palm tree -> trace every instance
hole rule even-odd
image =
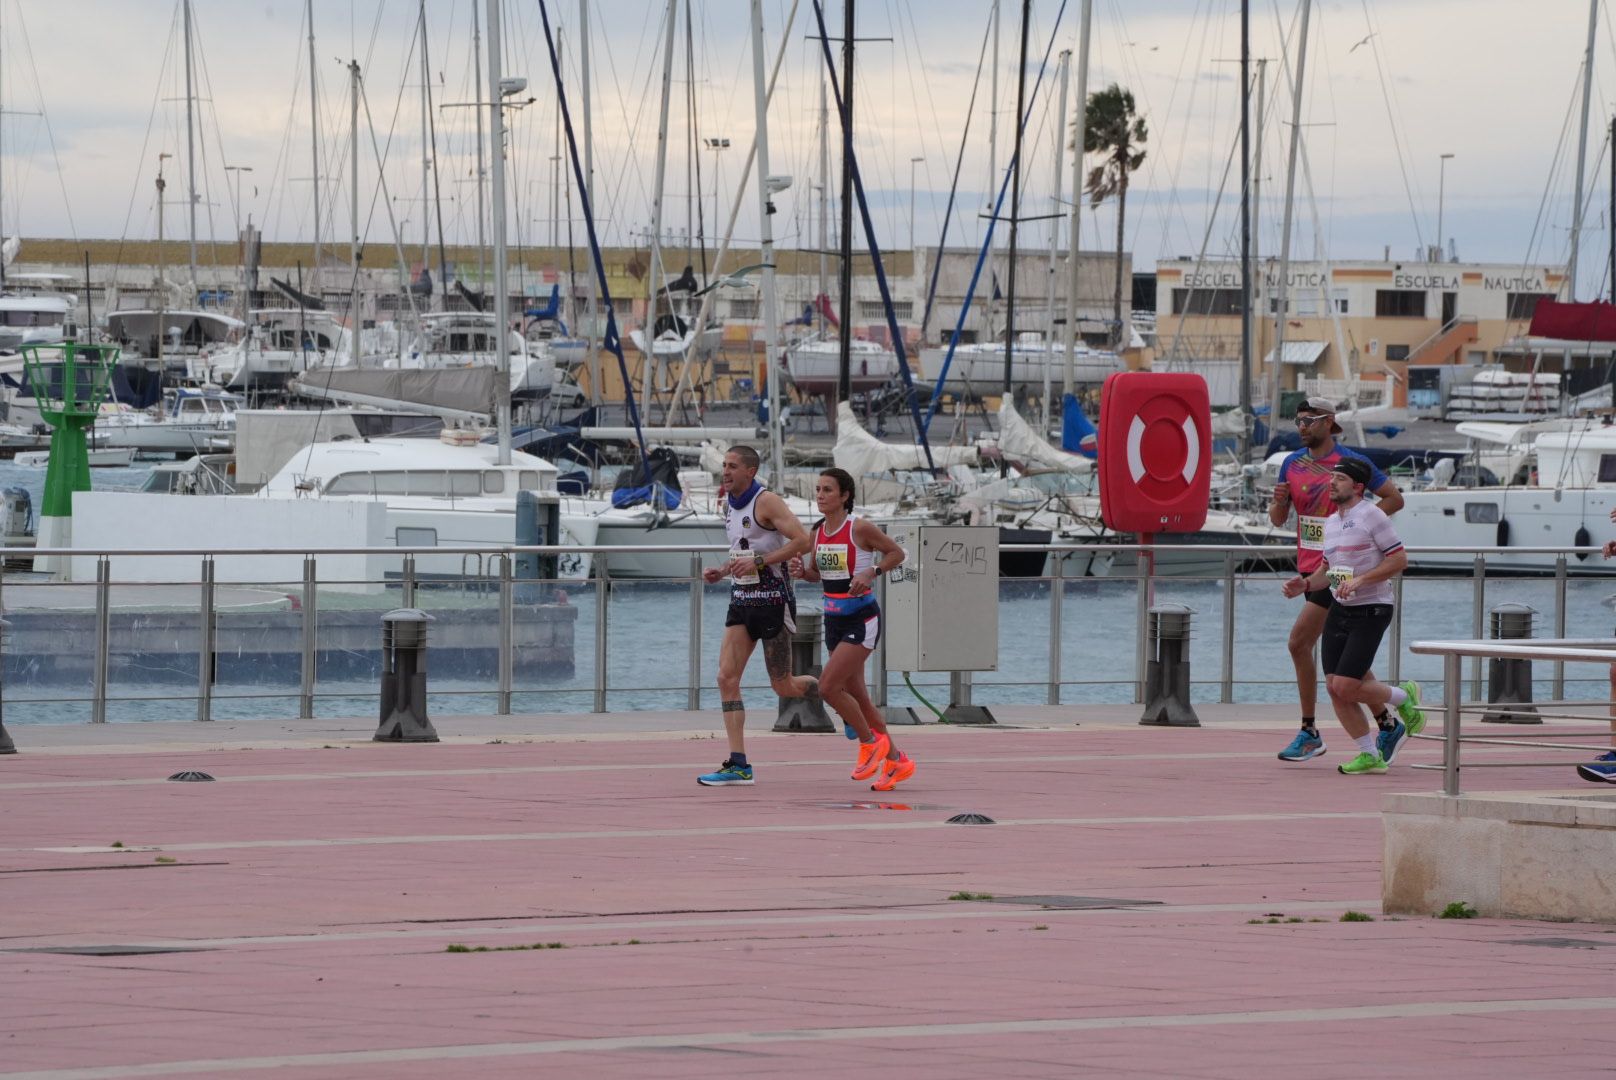
[[[1093,207],[1113,196],[1118,199],[1113,317],[1113,347],[1120,345],[1122,339],[1122,301],[1125,210],[1130,174],[1139,168],[1147,155],[1142,145],[1148,140],[1145,119],[1136,115],[1134,97],[1130,92],[1114,84],[1090,95],[1087,105],[1084,152],[1104,154],[1103,160],[1089,172],[1085,185]]]

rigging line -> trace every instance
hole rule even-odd
[[[136,180],[131,189],[130,200],[118,246],[114,258],[113,285],[117,283],[118,274],[122,266],[122,256],[127,240],[134,207],[141,187],[141,169],[150,146],[152,132],[162,99],[163,81],[172,52],[179,11],[176,5],[161,62],[151,108],[148,114],[148,123],[136,167]]]
[[[1554,153],[1550,159],[1549,172],[1529,240],[1525,259],[1522,264],[1523,271],[1537,258],[1542,258],[1542,247],[1547,245],[1548,223],[1554,191],[1558,185],[1560,169],[1567,149],[1573,116],[1577,108],[1577,89],[1580,83],[1574,81]]]
[[[929,66],[923,63],[917,63],[911,49],[912,42],[918,48],[919,34],[914,18],[913,4],[909,0],[900,0],[900,14],[908,23],[910,33],[902,38],[910,79],[913,86],[915,68],[919,67],[920,81],[925,90],[927,102],[933,122],[932,134],[935,138],[937,152],[946,159],[947,144],[940,121],[936,96],[929,77]],[[922,163],[928,187],[928,208],[932,217],[934,226],[938,225],[935,191],[929,190],[932,183],[929,155],[928,160]],[[917,113],[920,106],[916,100]]]
[[[1200,80],[1192,77],[1188,81],[1190,91],[1184,107],[1184,123],[1176,125],[1181,134],[1176,155],[1153,154],[1147,157],[1145,175],[1141,178],[1145,189],[1149,189],[1159,167],[1167,170],[1167,199],[1155,205],[1162,251],[1172,251],[1171,236],[1175,225],[1184,228],[1186,239],[1194,240],[1187,217],[1187,209],[1181,198],[1180,187],[1185,162],[1190,161],[1189,140],[1198,127],[1193,121]],[[1180,53],[1165,114],[1165,127],[1172,127],[1180,84],[1186,81],[1183,77],[1189,49],[1185,48]],[[1202,44],[1198,59],[1209,53],[1206,41],[1214,24],[1208,8],[1201,37]],[[1196,25],[1202,20],[1203,0],[1198,0],[1185,38],[1193,38]],[[1208,158],[1206,188],[1210,189],[1210,172],[1212,159]],[[1125,25],[1121,36],[1126,40]],[[1217,116],[1215,105],[1211,115]]]
[[[931,279],[928,286],[921,324],[922,337],[928,325],[938,286],[943,252],[946,248],[948,233],[953,220],[959,184],[966,148],[969,143],[970,128],[985,63],[986,50],[989,36],[985,35],[979,57],[976,74],[965,115],[965,122],[953,172],[948,201],[945,208],[937,256],[933,261]]]
[[[898,326],[880,251],[870,214],[856,155],[843,166],[848,172],[857,201],[861,219],[900,373],[918,437],[926,456],[928,470],[935,473],[937,468],[919,411],[918,397],[907,357],[903,334]],[[850,115],[843,95],[841,82],[837,80],[821,1],[812,0],[819,33],[820,44],[845,142],[851,142]],[[1042,67],[1034,91],[1034,100],[1043,75]],[[1047,47],[1043,62],[1047,66],[1048,54]],[[1061,0],[1061,13],[1065,8],[1065,0]],[[1056,24],[1057,30],[1061,19],[1057,15]],[[1024,126],[1025,116],[1018,118]],[[1055,42],[1051,34],[1050,47]],[[1002,204],[1003,189],[999,197]]]
[[[923,439],[940,405],[946,374],[952,363],[969,309],[985,263],[992,247],[994,229],[1001,212],[1005,196],[1018,163],[1013,150],[999,189],[992,216],[987,223],[985,240],[982,246],[941,368],[938,375],[926,416],[921,428],[921,435]],[[1055,43],[1067,1],[1063,0],[1041,60],[1038,76],[1032,89],[1032,98],[1025,103],[1028,110],[1036,105],[1044,76],[1047,72],[1049,55]],[[1028,113],[1024,113],[1017,118],[1019,128],[1024,129]],[[827,40],[823,44],[829,65],[829,49]],[[825,36],[821,15],[821,37]],[[815,0],[816,12],[819,12],[819,0]],[[871,235],[871,244],[873,249],[875,239]]]
[[[29,67],[57,173],[71,234],[76,244],[78,235],[65,182],[66,171],[63,167],[54,136],[54,130],[45,106],[45,99],[39,78],[37,66],[34,62],[31,42],[21,5],[17,5],[16,16],[21,29]]]
[[[1423,250],[1425,246],[1419,215],[1415,203],[1415,193],[1411,182],[1401,134],[1398,127],[1393,97],[1395,90],[1388,87],[1385,70],[1379,47],[1379,32],[1371,13],[1368,0],[1361,0],[1368,42],[1374,62],[1395,150],[1408,204],[1417,244]]]
[[[652,475],[637,403],[634,398],[627,363],[617,329],[615,307],[603,261],[587,186],[583,181],[583,170],[550,24],[547,0],[539,0],[539,9],[543,24],[556,91],[558,106],[561,111],[569,156],[579,196],[606,321],[601,344],[617,358],[620,374],[628,391],[625,395],[625,402],[638,443],[646,483],[651,484]]]
[[[1202,239],[1195,267],[1197,275],[1203,270],[1212,235],[1217,223],[1217,209],[1221,206],[1233,165],[1240,152],[1240,141],[1237,137],[1230,140],[1230,149],[1225,161],[1223,172]],[[1185,303],[1183,309],[1178,311],[1178,321],[1167,358],[1169,367],[1177,361],[1187,319],[1193,304],[1190,300],[1194,290],[1185,290]]]
[[[291,93],[287,95],[287,114],[273,166],[266,176],[266,186],[270,194],[265,210],[265,219],[260,225],[266,236],[278,236],[281,214],[286,201],[282,181],[282,168],[289,170],[289,151],[304,70],[304,58],[301,44],[306,38],[307,23],[300,19],[293,51],[295,59]],[[274,222],[270,221],[270,214],[274,214]]]
[[[202,182],[203,186],[203,203],[206,213],[209,256],[209,261],[216,270],[219,265],[219,247],[216,241],[216,228],[214,218],[214,201],[211,197],[210,176],[207,166],[209,160],[205,132],[199,140],[203,158]],[[217,107],[204,50],[198,49],[199,90],[206,86],[207,114],[212,118],[214,140],[222,165],[224,157],[221,129],[218,120]],[[197,38],[201,38],[200,22],[196,22],[194,32]]]

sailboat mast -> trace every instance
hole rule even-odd
[[[198,201],[196,183],[194,130],[194,106],[192,32],[192,12],[190,0],[184,0],[184,56],[185,68],[189,223],[189,266],[191,283],[194,291],[197,283],[197,256],[196,211]]]
[[[1081,11],[1076,106],[1073,128],[1072,174],[1073,190],[1069,224],[1069,246],[1067,262],[1067,291],[1063,341],[1065,360],[1063,378],[1063,399],[1073,396],[1075,383],[1075,356],[1079,278],[1079,260],[1078,256],[1082,201],[1082,167],[1086,130],[1088,69],[1092,20],[1092,0],[1083,0]]]
[[[429,128],[430,107],[429,100],[430,77],[427,51],[426,0],[419,0],[418,30],[420,42],[421,84],[421,129],[422,147],[421,154],[422,176],[421,198],[422,236],[422,268],[430,266],[430,241],[431,235],[430,192],[431,146]]]
[[[1046,317],[1050,320],[1043,351],[1041,407],[1043,433],[1047,434],[1050,420],[1050,403],[1052,374],[1053,348],[1055,337],[1055,284],[1060,238],[1060,205],[1062,197],[1064,173],[1061,153],[1066,124],[1066,103],[1069,85],[1071,50],[1062,50],[1059,56],[1059,89],[1057,122],[1053,130],[1054,146],[1052,157],[1053,183],[1050,224],[1050,242],[1046,286]]]
[[[583,183],[585,200],[589,206],[595,206],[595,196],[592,157],[592,134],[590,52],[590,34],[588,18],[589,0],[579,0],[580,73],[582,82],[583,142]],[[594,274],[586,274],[586,321],[583,331],[586,342],[586,359],[589,367],[591,402],[598,407],[603,399],[601,387],[601,369],[595,330],[597,295]]]
[[[844,24],[842,98],[841,232],[840,236],[839,301],[840,318],[837,393],[837,404],[851,397],[850,382],[852,263],[852,215],[853,195],[852,174],[853,152],[855,32],[856,18],[856,0],[844,0]]]
[[[1288,317],[1289,288],[1288,278],[1296,167],[1300,148],[1302,103],[1305,90],[1305,69],[1312,0],[1303,0],[1299,27],[1298,56],[1294,89],[1285,200],[1283,210],[1280,259],[1277,287],[1276,334],[1274,351],[1273,389],[1270,414],[1270,433],[1275,432],[1282,407],[1282,397],[1284,390],[1284,348]]]
[[[1015,337],[1015,313],[1018,237],[1023,147],[1023,111],[1025,107],[1025,75],[1031,0],[1023,0],[1022,9],[1020,44],[1018,55],[1018,87],[1014,131],[1011,190],[1011,216],[1009,232],[1006,302],[1005,350],[1002,392],[1007,397],[1011,395]]]
[[[478,268],[477,279],[479,289],[485,288],[485,257],[484,250],[486,242],[485,219],[486,211],[484,189],[486,174],[486,165],[484,155],[484,123],[482,109],[482,56],[481,25],[477,6],[474,2],[471,6],[473,29],[474,89],[477,98],[473,109],[476,120],[476,169],[475,174],[477,249]]]
[[[495,303],[495,345],[498,354],[496,383],[497,401],[497,464],[503,466],[511,464],[511,404],[510,353],[508,341],[509,311],[509,292],[507,283],[506,230],[506,200],[504,158],[504,129],[501,84],[501,21],[500,0],[487,0],[489,75],[492,159],[492,215]]]
[[[755,94],[757,185],[760,220],[760,252],[762,264],[762,291],[769,419],[771,482],[777,490],[782,490],[784,474],[780,416],[779,337],[779,322],[772,228],[773,207],[769,183],[770,172],[763,26],[761,0],[750,0]]]
[[[648,411],[650,405],[658,292],[658,269],[661,258],[660,248],[665,182],[672,70],[678,0],[669,0],[663,58],[662,80],[650,243],[650,266],[647,274],[648,300],[643,336],[646,347],[642,375],[642,399]],[[700,326],[692,329],[699,339]]]
[[[1250,458],[1251,426],[1253,299],[1251,236],[1251,198],[1252,184],[1250,116],[1251,94],[1250,59],[1250,0],[1242,0],[1241,7],[1240,77],[1242,86],[1240,124],[1241,158],[1241,195],[1240,218],[1241,242],[1241,354],[1242,360],[1239,403],[1241,428],[1238,443],[1238,459],[1243,465]]]
[[[1575,303],[1580,234],[1583,212],[1584,180],[1590,111],[1594,56],[1599,0],[1590,0],[1588,31],[1583,74],[1581,117],[1574,188],[1573,216],[1566,278],[1567,300]]]
[[[361,356],[360,340],[363,321],[360,303],[360,285],[359,274],[361,241],[359,215],[359,122],[360,66],[355,58],[348,66],[350,78],[350,98],[351,236],[350,250],[352,287],[351,315],[352,329],[351,362],[357,367]]]
[[[821,69],[819,83],[819,201],[818,244],[819,250],[816,312],[819,304],[818,297],[826,297],[828,270],[828,217],[829,207],[828,184],[829,175],[828,132],[828,113],[826,75]],[[823,327],[823,315],[819,314],[820,322]]]
[[[313,265],[315,284],[318,289],[319,273],[322,263],[321,230],[320,145],[313,0],[307,0],[309,76],[311,127],[311,150],[313,206]]]

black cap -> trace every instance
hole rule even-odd
[[[1354,457],[1342,457],[1333,468],[1331,472],[1342,474],[1355,482],[1367,486],[1371,480],[1371,467],[1367,461]]]

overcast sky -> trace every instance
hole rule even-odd
[[[1441,154],[1447,153],[1442,230],[1463,259],[1511,264],[1563,262],[1567,255],[1588,3],[1577,0],[1333,0],[1312,5],[1292,257],[1407,258],[1436,241]],[[154,237],[158,226],[154,185],[161,152],[168,189],[166,235],[185,236],[187,170],[180,4],[175,0],[0,0],[4,233],[28,236]],[[418,3],[396,0],[314,0],[315,67],[319,85],[323,237],[345,249],[350,232],[348,60],[358,57],[364,74],[359,189],[366,244],[390,246],[389,203],[417,262],[430,204],[440,205],[447,241],[476,240],[473,109],[472,22],[485,0],[427,0],[438,170],[431,202],[423,191]],[[1129,195],[1126,242],[1141,269],[1161,258],[1237,252],[1239,4],[1233,0],[1095,0],[1090,90],[1115,82],[1132,90],[1149,127],[1146,161]],[[859,5],[856,141],[880,243],[890,249],[908,246],[912,173],[916,241],[937,242],[951,178],[969,122],[951,244],[979,244],[990,183],[991,37],[988,0],[867,0]],[[199,234],[229,238],[238,207],[276,241],[313,236],[307,23],[300,0],[193,0]],[[664,2],[604,0],[591,6],[597,218],[606,243],[633,243],[651,224]],[[699,150],[705,231],[712,236],[715,197],[727,210],[755,123],[745,0],[697,0],[688,47],[681,4],[670,126],[664,231],[682,232],[691,216],[691,139],[730,138],[729,150]],[[511,239],[540,244],[567,231],[551,211],[557,103],[536,0],[505,0],[505,72],[529,77],[534,104],[511,113]],[[777,200],[776,240],[808,247],[815,238],[820,58],[810,2],[802,0],[770,116],[771,171],[795,180]],[[1299,0],[1252,0],[1253,54],[1269,57],[1259,247],[1272,254],[1279,245]],[[1055,53],[1076,47],[1080,1],[1037,0],[1029,33],[1028,98],[1051,40],[1055,46],[1028,123],[1022,216],[1049,215],[1054,191]],[[1609,290],[1609,122],[1616,109],[1616,36],[1601,9],[1596,46],[1581,291]],[[1005,2],[1000,35],[998,169],[1007,166],[1013,139],[1020,4]],[[582,136],[577,0],[548,5],[562,36],[570,105]],[[1115,244],[1114,205],[1083,213],[1084,248]],[[769,55],[778,47],[790,0],[763,0]],[[747,198],[736,235],[754,243],[758,233],[755,197]],[[1023,245],[1047,245],[1048,223],[1023,225]],[[840,34],[842,5],[832,0],[826,11],[832,35]],[[383,196],[371,132],[387,160]],[[694,130],[686,52],[694,52]],[[1071,196],[1070,158],[1061,163],[1066,198]],[[1223,203],[1214,198],[1232,161]]]

